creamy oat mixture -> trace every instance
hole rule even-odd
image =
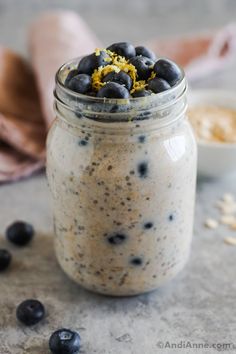
[[[145,123],[133,123],[134,129],[131,134],[104,134],[106,127],[97,134],[91,134],[84,128],[72,127],[61,121],[54,124],[48,139],[48,176],[54,200],[54,210],[56,230],[56,251],[60,264],[69,276],[85,287],[98,292],[114,295],[130,295],[140,293],[154,289],[171,278],[182,269],[188,258],[192,234],[196,170],[196,146],[188,122],[184,120],[168,127],[145,134]]]

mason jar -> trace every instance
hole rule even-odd
[[[69,277],[85,288],[100,293],[119,296],[140,294],[155,289],[177,275],[186,263],[189,255],[192,235],[196,176],[196,145],[192,130],[186,116],[186,80],[183,73],[182,80],[174,87],[162,93],[140,98],[120,99],[107,99],[87,96],[76,93],[66,88],[63,83],[69,70],[79,59],[62,65],[56,76],[55,101],[56,118],[50,130],[47,141],[47,174],[53,202],[55,233],[55,246],[57,258],[62,268]]]

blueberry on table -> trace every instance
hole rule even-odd
[[[70,80],[67,86],[70,89],[78,93],[84,94],[88,92],[89,92],[92,87],[92,81],[91,76],[90,76],[86,74],[81,74],[77,75]]]
[[[149,58],[141,56],[136,56],[130,59],[130,63],[136,68],[137,72],[137,76],[138,80],[147,80],[150,76],[153,68],[154,62]]]
[[[78,332],[73,331],[69,329],[59,329],[52,334],[49,341],[49,347],[52,353],[55,354],[75,354],[79,352],[81,345],[81,338]]]
[[[4,249],[0,249],[0,272],[1,272],[7,269],[9,266],[11,262],[12,257],[11,256],[10,252],[9,251]]]
[[[36,324],[42,320],[45,314],[45,310],[43,305],[40,301],[32,299],[31,299],[23,301],[20,305],[18,305],[16,312],[17,319],[25,325],[27,326],[31,326]]]
[[[121,85],[123,85],[129,90],[131,89],[133,82],[131,78],[128,74],[121,70],[119,73],[117,73],[114,71],[109,73],[103,78],[103,82],[115,82]]]
[[[152,94],[152,91],[144,89],[139,90],[135,91],[132,95],[132,97],[136,98],[140,97],[144,97],[148,96]]]
[[[76,69],[72,70],[68,73],[68,74],[65,80],[64,85],[67,87],[70,81],[74,76],[78,75],[78,70]]]
[[[156,78],[150,80],[148,83],[148,89],[154,92],[155,93],[159,93],[167,90],[171,88],[170,84],[165,80],[161,78],[157,77],[154,77]]]
[[[114,82],[109,82],[105,85],[98,91],[97,96],[97,97],[106,98],[117,98],[126,99],[130,97],[129,91],[122,85],[119,84]]]
[[[94,71],[96,69],[101,66],[105,66],[109,64],[110,63],[109,58],[110,60],[110,56],[104,51],[100,51],[98,54],[94,53],[91,54],[82,58],[79,63],[78,66],[78,73],[81,74],[86,74],[91,75]]]
[[[142,55],[140,56],[143,56],[149,58],[154,61],[156,60],[156,55],[152,51],[147,48],[143,46],[137,46],[136,48],[135,46],[136,56]]]
[[[170,60],[166,59],[160,59],[155,63],[154,67],[154,71],[158,77],[162,78],[167,81],[170,85],[170,86],[174,86],[181,78],[182,74],[180,69],[177,64],[176,64]]]
[[[35,233],[34,229],[32,225],[23,221],[16,221],[7,228],[6,232],[6,236],[9,241],[18,246],[24,246],[29,243],[32,239]]]
[[[116,53],[117,54],[124,57],[128,59],[134,57],[136,54],[135,49],[133,45],[127,42],[118,42],[120,43],[115,43],[106,48],[109,50]]]

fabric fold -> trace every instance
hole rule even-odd
[[[87,54],[100,44],[95,35],[90,30],[84,21],[76,13],[69,11],[58,11],[44,14],[34,21],[29,31],[29,45],[32,67],[23,59],[12,51],[5,48],[0,48],[0,182],[11,181],[28,176],[45,165],[45,144],[47,131],[54,118],[53,107],[53,94],[55,73],[62,64],[71,58]]]
[[[41,111],[34,75],[29,64],[17,54],[8,49],[0,47],[0,182],[17,179],[17,178],[29,175],[38,168],[43,166],[45,159],[45,148],[46,130]]]
[[[216,72],[222,70],[236,60],[236,24],[230,24],[216,32],[209,32],[204,34],[178,37],[172,38],[167,38],[164,40],[156,39],[150,40],[147,44],[150,48],[160,56],[165,56],[173,59],[180,65],[184,67],[188,80],[192,82],[214,74]]]

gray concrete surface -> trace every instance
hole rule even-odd
[[[217,212],[213,206],[216,200],[225,192],[236,193],[235,176],[219,181],[200,180],[198,184],[195,223],[191,258],[189,264],[176,280],[155,292],[137,297],[120,299],[104,297],[87,292],[70,281],[63,273],[57,264],[53,250],[52,209],[45,177],[43,174],[21,182],[0,187],[0,247],[8,247],[15,257],[8,272],[0,275],[0,354],[48,354],[48,339],[52,331],[60,327],[70,327],[80,331],[83,344],[81,354],[126,354],[213,353],[218,352],[215,348],[201,349],[204,343],[219,345],[218,351],[232,353],[235,349],[227,347],[227,343],[236,343],[236,304],[235,261],[236,247],[225,245],[223,238],[231,234],[224,226],[215,231],[204,229],[203,224],[206,216],[216,216]],[[184,33],[222,25],[235,18],[236,8],[235,0],[208,0],[197,1],[181,0],[171,1],[151,0],[147,1],[135,0],[126,1],[106,0],[71,1],[39,0],[0,0],[0,42],[26,54],[26,45],[25,36],[28,23],[40,12],[48,8],[62,7],[75,8],[86,18],[91,26],[105,43],[126,38],[139,42],[157,34]],[[45,305],[47,310],[47,317],[42,323],[33,328],[25,328],[18,324],[15,318],[15,306],[23,300],[31,297],[40,299]],[[8,244],[4,237],[4,231],[7,225],[16,219],[24,219],[34,224],[37,231],[35,239],[30,246],[19,250]],[[236,79],[235,68],[227,68],[225,72],[197,83],[195,87],[224,87],[235,88]],[[181,345],[181,341],[192,346],[199,344],[201,348],[169,349],[171,345]]]

